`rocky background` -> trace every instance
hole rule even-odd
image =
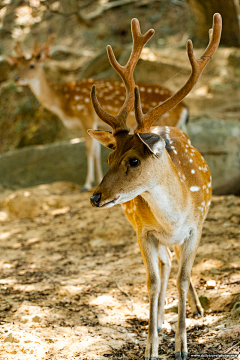
[[[192,2],[197,6],[198,0],[187,1],[179,0],[163,1],[133,1],[135,0],[105,2],[97,1],[78,1],[78,11],[76,15],[76,1],[43,1],[33,0],[29,2],[19,1],[2,7],[0,14],[2,21],[0,51],[2,55],[0,59],[1,102],[0,115],[0,152],[5,154],[0,159],[0,165],[7,177],[1,181],[2,186],[17,187],[40,184],[42,180],[30,183],[28,179],[18,177],[14,183],[8,180],[15,168],[16,159],[20,156],[28,163],[28,153],[13,153],[11,158],[7,155],[8,168],[5,167],[5,155],[7,151],[35,145],[45,144],[82,137],[81,131],[68,131],[59,119],[41,106],[28,87],[16,86],[12,79],[16,72],[7,62],[4,56],[8,54],[14,54],[14,47],[16,40],[21,41],[26,56],[31,54],[34,40],[38,40],[41,45],[52,33],[56,35],[49,58],[44,65],[49,78],[62,83],[82,78],[92,77],[97,79],[118,80],[118,76],[111,67],[108,61],[105,48],[107,44],[111,44],[118,58],[124,57],[125,52],[131,47],[130,21],[134,16],[140,20],[143,32],[152,27],[157,31],[143,52],[135,72],[136,81],[161,84],[176,92],[186,80],[190,72],[190,67],[185,48],[187,38],[192,35],[195,40],[195,46],[199,47],[199,42],[194,33],[194,27],[190,25],[194,14]],[[239,128],[240,110],[239,104],[240,92],[240,48],[221,46],[204,71],[199,81],[185,101],[189,108],[190,118],[188,130],[193,143],[206,158],[213,176],[214,194],[239,194],[240,164],[240,132]],[[223,31],[222,44],[226,43],[226,12],[232,10],[222,7]],[[51,161],[46,167],[44,182],[54,181]],[[61,169],[65,167],[64,158],[59,169],[59,180],[73,180],[64,176]],[[86,170],[86,160],[81,168],[82,175],[77,182],[82,185]],[[65,153],[72,152],[69,141],[60,145]],[[201,57],[203,50],[198,47],[195,51],[197,57]],[[79,173],[79,162],[76,158],[74,172]],[[38,155],[38,148],[33,148],[32,152]],[[239,17],[236,5],[234,14]],[[205,26],[211,27],[211,22]],[[83,160],[85,154],[81,151]],[[41,161],[41,155],[37,161]],[[214,6],[214,1],[210,3]]]

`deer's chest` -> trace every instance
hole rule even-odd
[[[122,203],[122,208],[126,216],[133,227],[137,232],[145,234],[150,232],[158,239],[161,244],[166,246],[175,245],[181,245],[190,235],[191,230],[195,227],[191,219],[186,212],[179,213],[177,217],[174,220],[176,221],[171,221],[171,216],[166,216],[167,211],[171,212],[171,209],[165,209],[165,214],[160,215],[156,218],[150,208],[148,203],[140,196],[139,196],[134,199],[123,204]]]

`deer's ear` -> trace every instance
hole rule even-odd
[[[104,146],[110,149],[114,150],[116,147],[116,141],[112,133],[107,131],[95,130],[88,130],[88,134],[93,138],[99,142]]]
[[[149,149],[154,155],[160,156],[163,152],[166,144],[163,138],[156,134],[152,133],[137,133],[137,134],[139,138]]]
[[[6,56],[6,59],[8,63],[12,66],[15,66],[17,63],[17,59],[15,57],[11,56]]]

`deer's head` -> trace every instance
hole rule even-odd
[[[47,42],[40,47],[38,47],[37,41],[35,41],[32,53],[29,57],[25,57],[22,50],[21,44],[18,41],[14,49],[17,55],[16,57],[12,56],[7,56],[6,58],[10,65],[14,66],[16,69],[16,74],[14,78],[15,82],[21,85],[29,85],[29,83],[39,76],[42,70],[42,67],[45,61],[49,54],[51,44],[55,37],[55,36],[51,35]]]
[[[102,109],[97,99],[94,85],[91,94],[93,105],[98,116],[113,128],[113,132],[111,132],[89,130],[89,134],[103,145],[113,150],[108,157],[109,166],[109,170],[96,190],[91,198],[92,205],[98,207],[110,207],[131,200],[153,186],[159,181],[159,172],[166,156],[165,143],[164,139],[151,129],[151,124],[158,118],[179,103],[190,91],[196,83],[202,71],[216,50],[220,41],[221,29],[221,18],[220,14],[215,14],[213,20],[213,29],[210,30],[209,35],[210,39],[209,44],[202,57],[198,61],[194,56],[192,42],[189,40],[187,44],[188,57],[192,67],[192,72],[189,78],[183,87],[176,93],[161,104],[157,106],[146,114],[142,114],[139,91],[134,82],[133,71],[141,53],[143,47],[153,34],[155,30],[149,30],[145,35],[141,35],[139,23],[137,19],[132,20],[133,49],[126,66],[121,66],[117,61],[110,46],[107,47],[110,63],[121,76],[126,86],[126,99],[124,104],[117,116],[113,116]],[[126,124],[127,117],[133,107],[135,110],[135,116],[137,124],[134,134],[130,134]]]
[[[90,130],[89,134],[105,146],[113,150],[109,155],[108,160],[109,166],[109,170],[96,190],[91,198],[91,202],[93,206],[102,207],[110,207],[116,204],[123,203],[130,200],[144,192],[150,187],[155,185],[154,180],[158,177],[154,176],[156,170],[156,160],[160,161],[165,148],[165,141],[159,135],[152,133],[142,133],[130,134],[126,132],[122,132],[115,135],[104,131],[94,131]]]

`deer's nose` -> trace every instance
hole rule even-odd
[[[14,81],[18,81],[20,79],[19,76],[15,76],[14,79]]]
[[[90,200],[92,205],[98,207],[99,207],[99,205],[101,197],[102,194],[100,193],[92,196],[91,196]]]

